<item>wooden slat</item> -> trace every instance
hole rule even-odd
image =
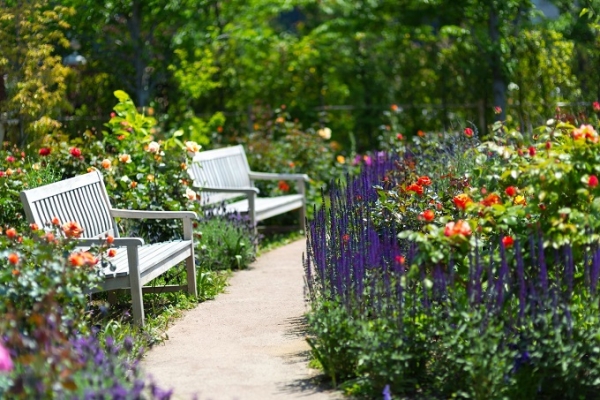
[[[166,242],[141,246],[138,250],[139,258],[140,274],[144,276],[146,271],[156,267],[156,266],[173,257],[173,255],[185,250],[189,250],[191,241],[173,241],[171,242]],[[113,259],[106,259],[117,267],[115,271],[111,271],[108,267],[103,270],[106,279],[110,279],[118,277],[125,276],[129,273],[129,269],[127,257],[127,247],[117,247],[117,254]]]
[[[302,208],[304,204],[303,196],[299,194],[256,199],[255,207],[257,222],[279,214],[289,211]],[[248,213],[248,200],[243,200],[229,204],[225,207],[229,211],[236,211],[242,213]]]
[[[21,196],[25,207],[28,220],[42,226],[50,222],[55,216],[63,223],[76,220],[84,229],[82,238],[94,238],[107,233],[113,233],[113,222],[109,213],[110,205],[102,194],[104,190],[98,171],[22,192]]]

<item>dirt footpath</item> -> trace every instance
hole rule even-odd
[[[162,388],[174,388],[174,399],[191,399],[195,393],[199,400],[231,400],[298,399],[321,400],[338,399],[342,397],[339,393],[323,391],[312,384],[318,372],[307,367],[309,347],[304,339],[302,317],[306,309],[303,292],[304,288],[302,257],[306,244],[305,240],[300,240],[264,254],[246,270],[235,272],[225,293],[220,295],[214,300],[202,303],[179,320],[168,331],[169,340],[151,350],[142,363],[146,372],[152,375]]]

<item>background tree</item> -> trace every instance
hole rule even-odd
[[[63,110],[68,110],[70,106],[66,97],[66,81],[70,70],[61,64],[61,59],[55,49],[69,46],[64,32],[69,26],[64,19],[74,13],[73,9],[61,6],[52,6],[46,0],[23,1],[0,1],[0,142],[6,139],[13,143],[21,145],[41,138],[46,134],[58,132],[61,125],[57,119]]]

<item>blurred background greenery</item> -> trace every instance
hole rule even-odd
[[[114,105],[113,91],[120,89],[130,94],[135,104],[160,122],[157,135],[164,139],[183,128],[186,138],[211,147],[238,142],[249,143],[249,137],[263,136],[277,140],[277,130],[284,117],[310,133],[326,127],[331,129],[331,140],[337,154],[348,156],[376,148],[390,126],[387,112],[398,118],[394,128],[408,137],[420,131],[446,131],[468,123],[482,132],[498,118],[523,131],[536,127],[558,104],[573,114],[590,108],[600,96],[599,41],[596,14],[600,1],[542,0],[228,0],[101,0],[1,0],[0,13],[0,138],[21,146],[43,140],[45,135],[81,136],[83,131],[93,128],[100,132]]]

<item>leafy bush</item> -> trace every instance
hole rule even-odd
[[[196,229],[199,237],[199,267],[200,271],[233,270],[246,268],[255,258],[255,253],[258,240],[251,225],[248,217],[242,216],[238,213],[226,213],[223,209],[208,210],[197,223]]]

